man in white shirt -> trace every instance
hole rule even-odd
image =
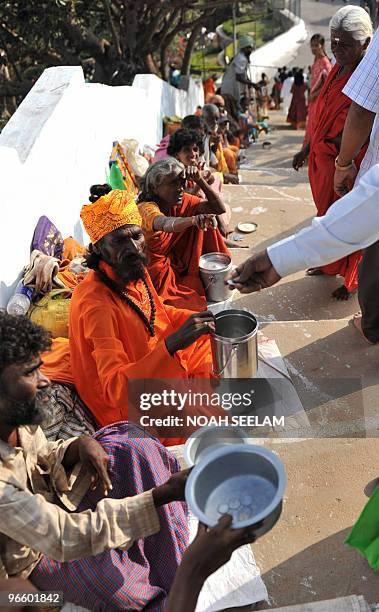
[[[373,166],[379,162],[379,35],[377,31],[364,58],[355,71],[343,91],[353,101],[345,125],[339,154],[337,159],[334,185],[336,193],[342,195]],[[379,241],[365,250],[359,270],[359,278],[358,295],[362,313],[362,317],[354,317],[354,325],[371,344],[379,341]],[[354,160],[360,149],[370,137],[369,147],[360,167],[358,178]]]
[[[286,118],[291,104],[292,98],[292,93],[291,91],[294,81],[293,71],[289,71],[287,78],[283,82],[281,94],[281,98],[283,99],[283,104],[282,113]]]
[[[250,56],[254,47],[254,42],[251,36],[244,35],[239,40],[239,51],[227,68],[222,80],[221,89],[221,94],[225,101],[225,105],[228,112],[237,122],[238,120],[236,109],[239,104],[241,97],[245,95],[246,87],[250,88],[255,86],[248,77],[248,68],[250,64]]]
[[[327,264],[360,249],[364,249],[379,240],[379,164],[375,164],[360,180],[354,189],[332,205],[324,216],[314,218],[311,226],[270,246],[267,250],[257,253],[238,266],[233,274],[234,286],[242,293],[249,293],[263,289],[273,285],[283,277],[302,270]]]

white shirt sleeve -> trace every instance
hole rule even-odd
[[[357,186],[345,196],[335,202],[324,216],[314,218],[311,226],[298,233],[276,243],[268,248],[268,255],[274,267],[281,277],[309,268],[321,266],[337,260],[357,250],[365,248],[379,240],[379,164],[376,164],[361,178]]]
[[[379,112],[379,28],[375,34],[369,46],[366,54],[356,69],[342,92],[353,101],[367,110],[377,113]]]

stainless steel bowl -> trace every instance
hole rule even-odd
[[[269,531],[277,521],[281,513],[283,496],[286,484],[286,474],[281,460],[272,452],[263,447],[247,444],[239,444],[214,449],[205,455],[203,460],[194,467],[188,478],[185,491],[186,500],[192,513],[202,522],[210,526],[214,526],[222,515],[229,514],[233,517],[232,527],[236,528],[245,527],[264,521],[262,526],[255,532],[258,537]]]
[[[186,442],[184,448],[184,457],[188,466],[192,466],[198,463],[201,458],[201,461],[208,452],[225,445],[246,444],[249,439],[244,430],[239,427],[216,426],[204,426],[195,431]]]

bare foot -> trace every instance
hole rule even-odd
[[[354,315],[353,319],[349,321],[349,324],[354,326],[354,327],[360,334],[367,344],[372,345],[376,344],[372,342],[364,335],[364,333],[362,329],[362,316],[358,315]]]
[[[240,248],[244,249],[249,248],[249,245],[241,245],[239,241],[235,241],[231,239],[225,238],[224,237],[224,242],[227,247],[232,248]]]
[[[346,288],[343,284],[342,286],[333,291],[331,295],[334,298],[341,301],[347,301],[355,292],[356,291],[350,292]]]
[[[306,274],[309,276],[319,276],[324,275],[324,273],[321,268],[317,268],[311,268],[306,271]]]

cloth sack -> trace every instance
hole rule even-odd
[[[68,329],[69,317],[70,299],[72,295],[72,290],[66,288],[64,289],[53,289],[34,305],[29,309],[29,317],[33,322],[42,326],[50,331],[53,338],[61,337],[68,338]]]
[[[121,143],[126,158],[132,170],[136,177],[143,177],[145,174],[149,166],[148,160],[146,158],[139,154],[139,145],[137,140],[131,139],[124,139]]]

